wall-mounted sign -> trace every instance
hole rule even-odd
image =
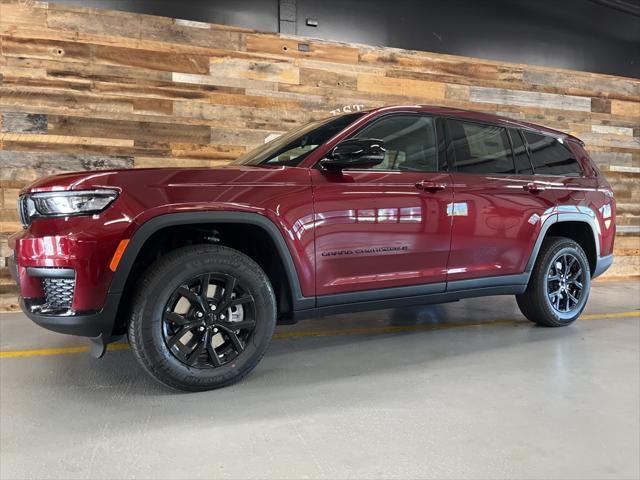
[[[339,115],[345,113],[351,113],[360,111],[364,109],[366,105],[360,104],[354,104],[350,105],[345,105],[343,106],[330,111],[331,115]]]
[[[267,143],[281,136],[281,134],[270,133],[264,140],[264,143]]]

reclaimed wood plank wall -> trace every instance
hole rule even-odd
[[[397,103],[429,103],[480,110],[526,120],[573,133],[585,141],[593,157],[615,187],[619,210],[618,261],[611,274],[640,274],[640,81],[635,79],[429,53],[281,36],[226,26],[113,11],[89,9],[28,0],[0,1],[0,263],[1,269],[8,255],[6,236],[20,228],[14,206],[19,189],[40,176],[67,171],[120,167],[181,166],[212,166],[226,163],[271,135],[335,113]]]

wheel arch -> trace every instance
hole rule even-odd
[[[571,239],[575,241],[581,246],[588,258],[591,276],[593,277],[600,257],[600,244],[599,240],[598,227],[595,220],[595,214],[591,211],[592,216],[588,213],[562,213],[554,214],[546,220],[542,227],[526,266],[525,272],[531,274],[543,242],[547,238],[551,236],[563,236]]]
[[[109,292],[120,297],[120,310],[122,314],[122,299],[135,262],[139,257],[143,249],[154,235],[173,227],[206,225],[207,224],[235,224],[257,228],[270,240],[282,264],[282,268],[286,276],[286,283],[289,289],[292,310],[311,308],[316,305],[309,305],[314,300],[303,296],[295,264],[288,247],[278,227],[270,220],[264,216],[256,213],[240,212],[185,212],[165,214],[152,218],[140,226],[132,236],[113,276]]]

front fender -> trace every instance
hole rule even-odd
[[[112,294],[121,294],[137,257],[145,243],[154,233],[164,228],[172,226],[212,223],[231,223],[255,225],[263,229],[270,237],[274,243],[282,260],[291,288],[291,292],[294,310],[310,308],[314,307],[314,299],[303,296],[296,266],[282,234],[277,226],[265,216],[257,213],[236,211],[201,211],[197,212],[190,212],[170,213],[154,217],[143,223],[133,234],[129,242],[114,274],[109,291]]]

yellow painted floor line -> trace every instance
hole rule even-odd
[[[329,330],[327,329],[314,331],[284,332],[274,334],[274,339],[283,339],[307,337],[322,337],[343,335],[364,334],[398,333],[405,332],[439,330],[466,328],[477,328],[524,324],[531,324],[524,318],[522,319],[507,319],[471,322],[433,324],[393,325],[385,325],[377,327],[366,326],[354,328],[345,328]],[[632,311],[605,314],[593,314],[580,316],[579,320],[596,320],[633,317],[640,316],[640,310]]]
[[[597,320],[601,319],[622,318],[626,318],[640,316],[640,310],[634,310],[632,311],[620,312],[614,313],[596,314],[592,314],[582,315],[578,320]]]
[[[46,356],[66,354],[84,353],[89,352],[90,347],[86,346],[81,346],[79,347],[66,347],[42,349],[21,350],[9,351],[0,351],[0,358],[32,357],[35,356]],[[129,348],[129,343],[113,343],[108,346],[108,351],[124,350]]]
[[[278,340],[311,337],[329,337],[343,335],[396,333],[467,328],[479,328],[501,326],[512,326],[530,323],[524,319],[503,319],[468,323],[421,324],[415,325],[385,325],[377,327],[362,327],[303,331],[281,332],[274,334],[273,338]],[[89,347],[85,346],[78,347],[67,347],[40,349],[5,351],[0,351],[0,358],[9,358],[43,356],[82,353],[89,352]],[[598,314],[589,314],[581,316],[579,320],[598,320],[640,317],[640,310]],[[125,350],[129,348],[129,343],[115,343],[108,346],[109,351]]]

